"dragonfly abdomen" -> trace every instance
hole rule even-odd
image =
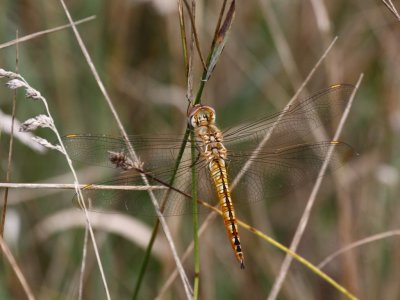
[[[220,207],[223,215],[223,218],[227,234],[236,257],[240,263],[242,268],[244,268],[244,258],[241,246],[235,212],[233,204],[230,193],[230,189],[228,180],[227,171],[225,165],[225,160],[221,158],[219,159],[214,159],[210,162],[209,167],[214,184],[216,188],[218,198]]]

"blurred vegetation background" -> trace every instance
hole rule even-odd
[[[399,178],[400,88],[400,23],[383,3],[375,1],[260,1],[237,2],[236,16],[228,42],[213,75],[206,86],[202,102],[215,107],[221,128],[278,111],[284,107],[336,35],[338,39],[332,50],[306,88],[303,97],[335,83],[355,83],[361,72],[364,77],[341,138],[353,146],[360,155],[324,181],[298,253],[316,264],[335,251],[359,240],[384,232],[389,236],[348,251],[334,259],[323,270],[361,299],[400,299],[400,242],[397,230],[400,226]],[[87,0],[67,2],[75,21],[96,14],[96,20],[81,24],[78,28],[128,133],[134,134],[183,133],[186,126],[186,82],[176,0],[145,0],[97,1]],[[76,299],[84,238],[84,221],[70,203],[74,192],[67,191],[10,189],[5,238],[38,299]],[[60,133],[91,133],[118,134],[117,126],[84,58],[71,29],[67,28],[19,44],[18,71],[47,98]],[[200,278],[200,299],[265,299],[277,276],[284,254],[248,232],[241,231],[243,246],[246,250],[247,269],[241,272],[231,252],[221,221],[217,217],[200,240],[201,271]],[[154,220],[143,224],[145,232],[141,233],[130,221],[136,220],[128,214],[102,217],[94,226],[111,294],[114,299],[131,299],[146,244],[135,239],[138,234],[146,239]],[[20,37],[69,23],[59,1],[2,0],[0,4],[0,45],[16,38],[16,29]],[[65,159],[53,150],[41,155],[17,140],[14,144],[11,182],[40,182],[73,183]],[[306,202],[307,194],[262,204],[243,220],[289,246]],[[294,262],[278,299],[339,299],[340,293],[301,265]],[[174,266],[167,246],[161,242],[153,256],[140,293],[140,299],[150,299],[157,295]],[[208,53],[222,1],[197,1],[196,24],[203,53]],[[89,248],[83,299],[106,299],[91,245]],[[3,260],[0,271],[0,299],[23,299],[24,295],[11,267]],[[168,217],[179,253],[184,251],[191,240],[192,224],[189,217]],[[18,93],[16,117],[21,122],[44,111],[40,104],[25,100],[22,93]],[[107,178],[107,170],[84,166],[78,171],[81,182],[97,182]],[[0,144],[1,182],[6,178],[9,136],[2,127]],[[15,70],[16,47],[0,48],[0,69]],[[6,88],[3,81],[0,87],[0,108],[3,114],[11,115],[13,93]],[[184,299],[181,282],[178,278],[162,299]],[[196,55],[194,83],[196,92],[202,68]],[[51,141],[56,139],[49,130],[42,129],[35,133]],[[192,258],[184,264],[192,277]],[[110,223],[115,218],[116,225],[112,229]]]

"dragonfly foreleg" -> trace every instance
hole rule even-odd
[[[197,156],[195,160],[190,166],[190,168],[194,167],[196,164],[200,159],[202,151],[201,147],[197,144],[195,144],[196,148],[198,151],[198,152]]]

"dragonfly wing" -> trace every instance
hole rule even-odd
[[[264,144],[270,149],[287,147],[292,145],[315,141],[315,137],[318,140],[330,140],[333,136],[333,132],[336,127],[338,119],[342,114],[351,94],[354,90],[354,86],[342,84],[333,86],[314,95],[304,100],[295,100],[287,109],[273,115],[225,131],[224,136],[227,149],[235,149],[235,151],[247,151]]]
[[[335,85],[304,100],[296,100],[285,110],[271,116],[265,117],[241,126],[227,130],[224,134],[225,145],[228,150],[229,167],[228,171],[233,183],[234,194],[240,194],[235,198],[242,199],[248,199],[252,202],[262,199],[275,198],[280,197],[307,183],[314,181],[318,176],[319,171],[327,154],[332,147],[336,151],[330,165],[337,169],[341,164],[341,158],[354,156],[355,152],[350,146],[341,142],[331,141],[335,127],[354,89],[352,85]],[[240,179],[235,181],[236,175]],[[316,142],[322,140],[327,142]]]
[[[284,148],[277,148],[266,151],[260,151],[257,156],[253,153],[241,153],[239,154],[231,153],[228,171],[231,177],[233,192],[236,197],[238,202],[254,202],[265,199],[272,199],[281,197],[292,192],[297,188],[302,187],[315,181],[320,175],[321,168],[330,152],[332,152],[329,162],[329,167],[335,169],[341,166],[343,162],[356,154],[350,146],[341,142],[317,142],[319,143],[300,144]]]
[[[62,139],[68,153],[73,160],[86,164],[115,168],[115,164],[110,161],[110,153],[120,153],[128,156],[133,160],[130,154],[131,152],[130,148],[123,138],[104,135],[84,134],[71,134],[63,137]],[[166,135],[164,136],[158,136],[157,138],[149,136],[129,136],[129,144],[135,152],[138,160],[146,165],[147,170],[152,170],[158,167],[164,167],[169,166],[172,168],[177,157],[183,141],[183,136],[172,136]],[[185,149],[190,148],[190,143],[186,143]]]
[[[315,143],[315,129],[329,129],[335,118],[341,113],[355,87],[348,85],[335,85],[305,100],[296,100],[285,111],[236,128],[225,131],[224,136],[229,162],[228,173],[236,194],[248,190],[252,196],[244,199],[274,198],[291,191],[295,187],[315,179],[326,155],[331,147],[335,147],[337,153],[345,154],[354,151],[344,143],[336,142],[325,142]],[[186,183],[191,176],[190,142],[186,145],[180,166],[175,175],[175,162],[184,137],[161,136],[156,138],[132,136],[129,141],[137,153],[145,172],[154,177],[148,177],[149,183],[159,185],[159,179],[167,186],[174,174],[176,179],[169,191],[171,200],[164,210],[167,215],[180,214],[191,211],[189,201],[181,201],[182,196],[187,199],[190,194],[190,185]],[[72,159],[86,163],[115,168],[116,163],[112,156],[127,156],[130,151],[123,139],[99,135],[68,135],[63,140]],[[204,161],[200,158],[196,165],[197,172],[199,176],[199,198],[214,204],[215,194]],[[114,198],[127,197],[126,192],[106,191],[93,191],[85,190],[93,200],[105,207]],[[125,206],[135,206],[133,210],[140,213],[148,211],[146,207],[150,202],[138,194],[148,195],[148,192],[135,192],[136,196],[130,202],[117,200]],[[121,175],[114,180],[112,184],[137,185],[144,185],[140,175]],[[157,191],[158,198],[162,199],[166,191]],[[249,164],[242,176],[243,167]],[[235,184],[235,176],[241,177]],[[332,162],[335,167],[341,163]]]
[[[170,216],[188,214],[192,213],[193,209],[193,202],[191,196],[191,174],[186,172],[185,176],[178,176],[174,183],[171,185],[149,173],[144,175],[134,170],[129,170],[118,175],[113,180],[105,181],[98,185],[108,185],[109,189],[96,189],[96,185],[89,185],[81,191],[87,208],[92,211],[101,212],[126,211],[134,215],[145,215],[152,216],[156,215],[155,209],[152,199],[156,200],[164,216]],[[196,173],[197,173],[199,185],[202,191],[199,195],[199,199],[212,203],[215,198],[211,188],[209,186],[207,170],[203,165],[198,164]],[[150,186],[160,186],[164,189],[142,190],[132,190],[132,187],[143,186],[143,175]],[[74,206],[81,207],[76,193],[73,199]],[[207,208],[199,207],[199,213],[209,211]],[[127,188],[131,190],[115,189],[117,188]],[[178,174],[181,174],[178,169]]]
[[[126,210],[138,215],[154,215],[155,211],[150,198],[153,194],[162,207],[165,215],[180,215],[192,212],[191,187],[191,172],[192,164],[195,169],[198,177],[199,199],[215,204],[215,193],[211,186],[206,164],[200,155],[194,166],[191,160],[190,143],[185,146],[179,167],[175,171],[178,154],[184,137],[168,136],[149,137],[139,136],[131,136],[129,140],[143,164],[138,164],[147,174],[146,178],[149,185],[172,187],[166,190],[156,190],[152,192],[132,190],[96,190],[90,185],[82,191],[90,209],[95,211]],[[120,153],[122,157],[127,157],[128,149],[125,142],[122,138],[100,135],[68,135],[63,138],[64,145],[72,159],[83,163],[107,167],[117,167],[111,156]],[[134,169],[130,169],[118,174],[113,179],[100,184],[115,186],[144,186],[143,176]],[[75,205],[79,206],[77,194],[73,200]],[[163,199],[167,197],[168,201],[164,203]],[[174,176],[175,180],[171,181]]]

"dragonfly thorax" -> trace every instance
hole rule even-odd
[[[200,149],[201,147],[203,157],[209,162],[213,160],[226,159],[227,157],[227,151],[223,143],[223,137],[221,132],[216,125],[210,125],[206,126],[195,127],[195,133],[196,137],[200,142]]]
[[[196,137],[201,143],[200,149],[201,148],[203,157],[209,162],[213,160],[226,159],[227,155],[227,151],[223,144],[222,145],[223,139],[222,134],[219,128],[215,124],[215,112],[213,108],[208,106],[195,105],[188,113],[188,120],[190,124],[194,129]]]
[[[207,161],[218,160],[222,159],[223,160],[227,159],[227,151],[225,147],[222,143],[218,142],[214,142],[216,143],[210,143],[205,145],[204,147],[203,154]]]

